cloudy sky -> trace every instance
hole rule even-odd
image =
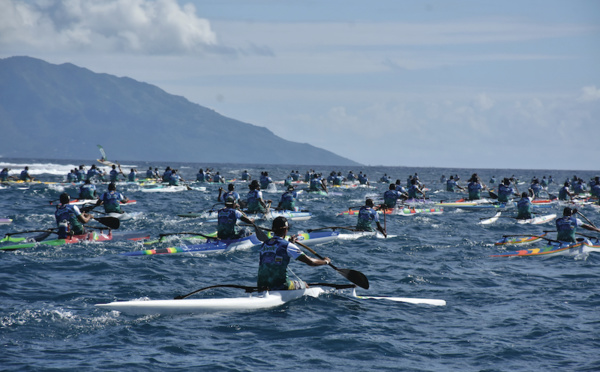
[[[239,120],[268,128],[285,139],[313,144],[366,165],[458,167],[469,168],[598,169],[600,128],[600,0],[507,0],[503,1],[419,0],[102,0],[0,0],[0,58],[24,54],[53,63],[69,62],[96,72],[125,76],[148,83]]]

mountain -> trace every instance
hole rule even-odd
[[[334,165],[359,165],[353,161],[312,145],[293,142],[280,138],[265,128],[226,117],[182,97],[169,94],[158,87],[129,78],[97,73],[68,63],[57,65],[29,57],[11,57],[0,60],[0,129],[3,140],[0,146],[0,155],[7,157],[47,158],[56,159],[91,159],[98,156],[96,145],[101,143],[110,155],[108,160],[171,161],[222,163]]]

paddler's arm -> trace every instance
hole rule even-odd
[[[310,266],[318,266],[327,265],[331,262],[330,258],[326,257],[325,256],[323,260],[315,258],[310,257],[303,253],[303,254],[298,257],[297,260],[302,262]]]
[[[596,232],[600,232],[600,229],[594,226],[587,224],[582,224],[581,227],[588,230]]]
[[[91,214],[87,213],[81,213],[81,214],[77,216],[78,220],[83,224],[85,224],[89,222],[93,217]]]

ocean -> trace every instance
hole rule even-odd
[[[464,210],[445,207],[443,215],[386,216],[387,239],[371,237],[334,241],[311,247],[320,255],[330,257],[337,267],[357,270],[369,277],[370,290],[356,289],[362,295],[444,299],[447,306],[416,305],[382,300],[363,300],[352,297],[348,290],[330,292],[317,298],[302,298],[269,310],[189,315],[133,316],[98,308],[93,305],[117,300],[166,299],[214,284],[255,285],[258,261],[257,248],[212,255],[180,254],[127,257],[119,253],[149,248],[140,242],[118,241],[80,243],[53,247],[44,245],[15,251],[0,251],[0,343],[0,371],[65,371],[98,370],[121,371],[314,371],[335,370],[358,371],[600,371],[600,253],[574,256],[501,258],[489,256],[504,250],[493,243],[506,234],[535,234],[554,229],[554,224],[520,226],[508,217],[489,225],[479,225],[480,218],[492,216],[495,210]],[[331,195],[301,194],[297,205],[312,212],[310,221],[292,222],[291,233],[322,227],[356,224],[356,216],[337,216],[351,206],[361,206],[366,197],[381,198],[388,185],[377,182],[384,173],[403,182],[417,171],[432,200],[456,200],[465,195],[445,192],[439,176],[460,175],[462,184],[476,171],[486,184],[489,179],[514,176],[528,184],[532,177],[552,176],[559,185],[574,174],[587,181],[598,172],[545,170],[378,167],[273,166],[267,165],[123,162],[124,171],[134,165],[143,173],[149,166],[178,168],[184,179],[193,180],[199,168],[211,167],[229,179],[238,179],[245,168],[256,178],[265,170],[275,180],[283,180],[292,169],[303,175],[310,168],[327,175],[332,171],[366,173],[374,187],[337,190]],[[122,231],[149,231],[154,239],[161,233],[192,231],[211,233],[216,227],[199,219],[177,217],[181,213],[209,210],[216,202],[219,185],[205,184],[207,191],[196,190],[167,193],[145,193],[136,185],[118,185],[118,190],[138,203],[124,208],[142,215],[121,224]],[[0,225],[0,233],[55,227],[52,202],[63,192],[78,195],[75,186],[33,184],[29,186],[5,185],[0,190],[0,218],[12,218],[12,224]],[[80,164],[92,165],[91,160],[71,161],[1,158],[0,168],[9,167],[15,176],[28,164],[33,176],[43,181],[61,181],[69,170]],[[307,282],[349,283],[331,267],[310,267],[299,262],[291,262],[292,273]],[[216,289],[199,293],[192,298],[241,296],[242,290]],[[595,224],[600,224],[599,212],[587,206],[579,210]],[[276,203],[284,189],[280,184],[277,191],[263,195]],[[248,186],[236,182],[236,191],[245,196]],[[182,243],[175,238],[156,247],[176,246]],[[559,186],[554,182],[549,191],[556,194]],[[545,210],[560,214],[558,206]]]

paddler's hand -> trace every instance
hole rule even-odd
[[[323,260],[327,266],[328,265],[331,263],[331,259],[328,257],[324,257]]]
[[[298,235],[293,235],[287,240],[290,241],[292,243],[296,243],[298,240]]]

